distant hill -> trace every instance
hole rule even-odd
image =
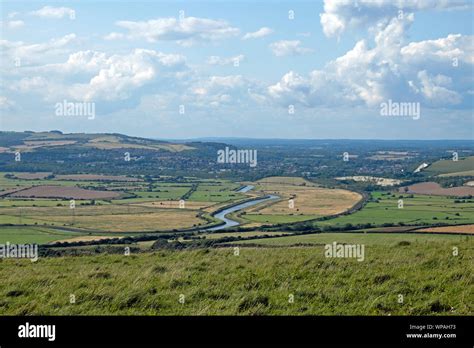
[[[149,139],[114,133],[89,134],[83,133],[63,133],[59,131],[33,132],[0,132],[0,175],[4,172],[8,172],[70,174],[141,175],[167,175],[178,176],[199,175],[208,175],[215,170],[215,160],[218,149],[224,148],[227,144],[217,143],[191,142],[187,143]]]
[[[18,151],[23,152],[32,152],[49,148],[55,148],[67,146],[68,149],[81,148],[93,148],[102,150],[123,149],[140,149],[156,151],[163,151],[178,152],[195,149],[188,145],[156,140],[111,133],[99,134],[71,133],[63,133],[59,131],[51,131],[49,132],[0,132],[0,152],[13,153]]]
[[[464,158],[460,158],[456,162],[451,159],[447,160],[440,160],[435,162],[429,167],[425,171],[430,174],[438,175],[443,177],[456,176],[465,176],[474,175],[474,156]]]

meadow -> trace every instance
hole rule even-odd
[[[382,245],[394,246],[401,242],[424,244],[431,242],[443,242],[450,243],[454,246],[462,245],[467,242],[473,242],[473,236],[449,235],[445,234],[441,235],[412,233],[366,233],[360,232],[352,233],[346,232],[344,233],[327,233],[309,234],[271,238],[265,239],[249,240],[233,242],[231,244],[269,246],[281,246],[318,245],[329,244],[334,242],[348,244],[363,244],[367,246]]]
[[[396,224],[401,223],[409,225],[413,225],[434,224],[441,223],[453,225],[458,224],[467,224],[474,223],[474,202],[468,200],[464,203],[454,203],[455,198],[439,196],[396,194],[381,192],[372,192],[372,199],[362,209],[351,214],[341,216],[328,220],[315,222],[315,226],[343,226],[347,224],[357,225],[364,224],[372,224],[378,226],[389,223]],[[398,205],[399,198],[403,200],[403,208],[399,208]]]
[[[0,200],[0,224],[39,226],[72,227],[83,230],[84,233],[141,232],[170,231],[208,225],[217,221],[209,214],[219,208],[219,204],[225,205],[248,197],[235,191],[242,185],[234,182],[203,179],[202,181],[191,179],[187,182],[145,181],[141,178],[118,177],[108,176],[105,182],[102,177],[96,176],[96,181],[82,180],[80,175],[58,176],[69,180],[43,179],[36,179],[37,176],[30,174],[12,174],[34,179],[28,180],[5,177],[5,173],[0,173],[0,190],[28,188],[34,186],[56,185],[50,187],[57,187],[98,189],[115,194],[120,191],[120,197],[116,199],[75,199],[75,209],[70,209],[70,199],[46,198],[25,198],[5,196]],[[182,198],[186,204],[182,208],[179,203]],[[90,179],[94,176],[83,176],[83,179]]]
[[[26,227],[22,226],[2,226],[0,230],[0,244],[8,243],[25,244],[33,243],[38,244],[44,244],[52,242],[86,235],[83,233],[58,230],[44,227],[34,227],[30,226]]]
[[[0,315],[261,315],[473,315],[474,281],[472,268],[465,266],[473,261],[474,243],[472,238],[456,238],[424,239],[420,237],[405,242],[368,244],[365,260],[361,263],[355,259],[324,257],[323,246],[284,248],[238,248],[224,248],[174,251],[164,250],[134,255],[110,255],[40,258],[35,264],[28,260],[0,259]],[[459,256],[453,256],[452,246],[459,246]],[[76,302],[70,301],[72,294]]]

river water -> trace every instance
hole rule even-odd
[[[240,225],[240,223],[234,220],[227,218],[226,215],[252,206],[266,201],[277,199],[279,198],[279,196],[273,195],[269,195],[264,198],[259,198],[236,205],[223,210],[220,212],[214,215],[214,217],[224,222],[225,224],[205,229],[203,230],[208,231],[214,231],[221,230],[226,228],[233,227]],[[244,193],[251,190],[255,187],[251,185],[247,185],[236,192]]]

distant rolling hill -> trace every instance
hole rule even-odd
[[[456,176],[465,176],[474,175],[474,156],[470,156],[465,158],[459,158],[456,162],[451,159],[445,160],[440,160],[435,162],[427,168],[425,170],[426,173],[433,175],[438,175],[443,177]]]
[[[176,152],[195,149],[193,147],[183,144],[179,144],[163,141],[128,136],[120,134],[97,134],[71,133],[67,134],[57,131],[52,131],[48,132],[0,132],[0,152],[14,153],[18,151],[23,152],[32,152],[41,149],[66,146],[70,149],[84,147],[104,150],[119,149],[140,149],[158,151],[162,150]]]
[[[224,148],[227,144],[217,143],[192,142],[186,143],[143,138],[114,133],[89,134],[83,133],[63,133],[59,131],[34,132],[29,131],[23,132],[0,132],[0,172],[52,172],[56,174],[115,174],[132,175],[136,174],[151,175],[163,175],[184,176],[206,174],[213,170],[212,165],[215,161],[217,150]]]

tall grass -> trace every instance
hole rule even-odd
[[[299,248],[241,248],[237,257],[233,248],[163,251],[128,256],[110,255],[44,258],[34,263],[28,260],[2,259],[0,263],[0,315],[77,315],[81,314],[104,315],[335,315],[473,315],[474,279],[472,269],[474,241],[470,238],[458,244],[459,256],[453,256],[453,243],[449,241],[420,241],[366,246],[365,260],[325,258],[322,246]],[[76,303],[70,303],[70,295],[75,295]],[[403,303],[399,303],[399,295],[403,295]]]

